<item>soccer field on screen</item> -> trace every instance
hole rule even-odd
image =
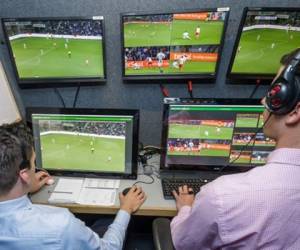
[[[240,51],[236,55],[232,70],[233,73],[264,73],[275,74],[280,66],[280,60],[283,55],[288,53],[299,47],[300,37],[300,31],[290,31],[275,29],[252,29],[254,30],[243,31],[240,42]],[[272,49],[272,43],[274,43],[274,47]]]
[[[172,155],[189,156],[208,156],[221,157],[225,157],[229,156],[229,150],[215,149],[202,149],[198,152],[192,152],[174,151],[168,151],[168,155]]]
[[[157,46],[187,45],[206,45],[219,44],[222,33],[223,27],[223,22],[219,21],[180,20],[174,20],[170,23],[148,23],[144,22],[140,23],[124,23],[124,41],[125,47]],[[198,39],[195,36],[195,31],[198,25],[201,29],[200,36]],[[188,32],[191,39],[183,39],[182,36],[183,32]]]
[[[45,38],[29,37],[27,38],[20,38],[11,41],[12,45],[12,48],[20,78],[36,78],[40,77],[44,78],[53,77],[51,78],[60,77],[104,77],[103,62],[103,55],[102,40],[68,39],[68,43],[65,38]],[[71,53],[70,57],[68,54],[69,50]],[[65,48],[65,44],[67,44],[67,48]]]
[[[41,135],[42,160],[43,168],[50,169],[60,169],[84,171],[85,170],[98,171],[121,172],[125,170],[125,139],[115,138],[103,138],[97,137],[93,138],[89,136],[53,134]],[[94,152],[90,149],[94,147]]]
[[[173,138],[204,139],[212,139],[229,140],[232,138],[233,128],[221,127],[219,127],[219,131],[218,132],[217,127],[213,126],[200,125],[186,125],[170,124],[169,127],[169,133],[168,138]]]
[[[170,66],[168,67],[164,67],[162,73],[158,67],[144,68],[137,69],[127,68],[126,71],[126,75],[135,75],[156,74],[160,75],[159,74],[163,75],[169,73],[173,74],[192,73],[197,73],[201,72],[206,73],[210,73],[215,71],[216,63],[214,62],[196,62],[188,61],[186,62],[181,70],[172,66],[172,61],[169,62]]]

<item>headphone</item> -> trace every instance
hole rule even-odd
[[[292,111],[295,106],[300,99],[300,79],[297,77],[295,77],[295,73],[300,62],[300,50],[290,61],[285,67],[281,73],[271,85],[269,89],[265,98],[266,107],[271,114],[280,115],[284,115]]]

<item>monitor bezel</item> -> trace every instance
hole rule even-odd
[[[56,176],[86,177],[91,178],[108,178],[131,179],[137,179],[138,158],[139,126],[139,110],[133,109],[104,109],[82,108],[65,108],[43,107],[26,107],[26,120],[28,125],[32,129],[33,125],[32,120],[32,114],[56,114],[79,115],[102,115],[131,116],[133,117],[132,124],[133,128],[132,141],[131,169],[131,173],[98,172],[89,171],[85,172],[79,171],[49,170],[47,169],[48,172]]]
[[[121,49],[121,56],[122,78],[124,83],[133,84],[140,84],[151,83],[162,84],[157,80],[161,80],[165,83],[182,84],[187,82],[182,80],[194,80],[193,83],[202,83],[206,84],[215,82],[220,65],[222,53],[224,45],[225,39],[225,33],[227,28],[230,11],[230,7],[221,7],[219,8],[210,8],[196,9],[192,9],[181,11],[152,12],[125,12],[120,14],[120,25],[121,33],[120,31]],[[215,72],[213,73],[208,73],[178,74],[156,75],[149,74],[147,75],[125,75],[125,62],[124,58],[125,40],[124,33],[123,18],[127,16],[149,16],[153,15],[176,14],[180,14],[200,12],[212,12],[214,11],[222,11],[226,12],[223,29],[221,37],[219,51],[218,55],[218,59],[216,63]],[[172,79],[172,82],[168,81]]]
[[[246,85],[244,84],[254,85],[252,84],[261,85],[269,85],[272,81],[273,79],[276,75],[276,73],[272,74],[262,74],[236,73],[232,73],[232,70],[237,51],[240,41],[242,35],[242,31],[244,26],[248,11],[285,11],[289,12],[296,11],[300,11],[300,8],[295,7],[285,7],[287,8],[281,7],[245,7],[243,11],[241,20],[240,21],[237,35],[234,42],[233,53],[232,51],[231,56],[227,70],[227,75],[226,73],[227,78],[226,83],[229,84],[236,85],[234,84],[239,84]]]
[[[5,39],[6,44],[9,52],[10,61],[13,67],[13,70],[18,83],[19,87],[23,89],[30,88],[40,88],[63,87],[86,86],[90,86],[102,84],[105,84],[106,80],[106,67],[105,34],[105,27],[104,16],[70,16],[68,17],[13,17],[1,18],[1,23]],[[20,78],[17,67],[16,62],[13,56],[13,52],[12,48],[6,28],[5,22],[14,21],[44,21],[51,20],[49,21],[62,20],[94,20],[95,17],[101,17],[102,27],[102,37],[103,71],[103,76],[99,77],[53,77],[30,78]]]
[[[248,106],[246,105],[255,106],[262,106],[261,99],[249,99],[235,98],[231,99],[215,98],[165,98],[163,109],[162,123],[161,144],[160,170],[164,171],[173,170],[182,170],[180,171],[189,170],[189,171],[194,170],[212,171],[217,173],[222,171],[223,172],[241,172],[249,170],[257,166],[244,166],[225,164],[227,165],[218,165],[214,166],[210,165],[199,165],[175,164],[171,164],[166,167],[165,164],[167,154],[167,150],[168,128],[168,123],[166,118],[168,117],[169,105],[180,105],[189,104],[194,105],[198,104],[203,105],[241,105]]]

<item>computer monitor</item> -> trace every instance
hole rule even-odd
[[[105,63],[104,59],[105,55],[104,44],[104,25],[102,16],[96,16],[92,17],[78,17],[36,18],[8,18],[2,19],[2,24],[10,54],[11,59],[19,85],[23,88],[30,87],[54,87],[74,85],[84,85],[100,83],[105,81]]]
[[[275,148],[275,141],[264,136],[262,129],[263,121],[262,113],[264,109],[258,100],[232,99],[228,100],[224,99],[194,99],[166,98],[164,106],[162,140],[161,169],[178,169],[185,170],[189,169],[206,170],[221,170],[240,171],[265,164],[267,156]]]
[[[224,39],[224,32],[226,28],[229,11],[229,8],[216,8],[212,9],[192,10],[187,12],[156,13],[146,14],[130,13],[122,14],[121,18],[122,38],[123,70],[123,79],[127,80],[176,79],[190,79],[195,78],[204,79],[215,79],[217,71]]]
[[[245,8],[243,14],[231,59],[229,68],[227,74],[229,80],[228,83],[255,84],[270,84],[277,72],[280,66],[280,61],[281,57],[299,47],[300,41],[300,8],[288,8],[284,7],[280,8],[266,7],[262,8]]]
[[[36,154],[36,161],[37,167],[45,169],[55,175],[95,177],[101,176],[106,177],[128,178],[132,179],[137,177],[137,166],[139,114],[138,110],[108,109],[82,109],[33,107],[34,108],[27,108],[27,118],[32,127]]]

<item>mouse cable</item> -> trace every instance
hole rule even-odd
[[[56,93],[60,100],[63,105],[64,108],[66,108],[66,107],[65,103],[61,94],[57,88],[54,88],[54,92]]]
[[[151,178],[151,181],[149,182],[140,181],[136,181],[132,186],[133,186],[139,183],[146,184],[150,184],[154,183],[155,179],[154,181],[154,178],[150,175],[144,175],[149,177]],[[137,174],[139,175],[143,175],[145,174]]]

